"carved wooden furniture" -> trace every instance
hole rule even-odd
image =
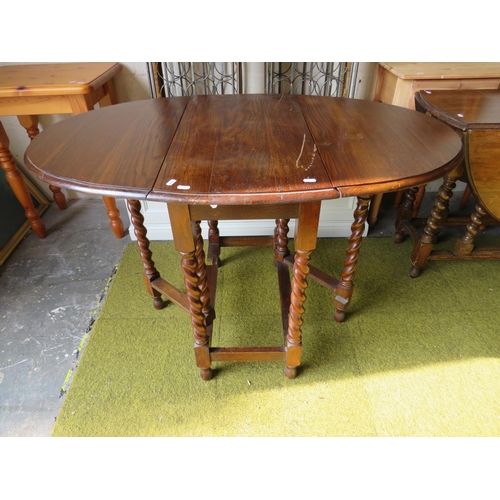
[[[500,63],[493,62],[483,63],[476,63],[456,62],[452,63],[440,62],[378,62],[372,83],[370,96],[372,100],[404,107],[410,109],[414,109],[414,96],[416,91],[423,90],[494,89],[500,89]],[[369,213],[368,220],[370,227],[375,226],[383,194],[378,194],[373,198]],[[422,185],[416,195],[413,217],[417,217],[420,206],[425,190],[425,185]],[[396,209],[401,201],[402,192],[397,192],[395,202]]]
[[[38,114],[78,114],[92,110],[98,102],[101,108],[116,103],[112,78],[122,68],[119,63],[71,63],[0,66],[0,116],[15,115],[32,140],[38,133]],[[15,162],[6,167],[6,163],[2,161],[2,168],[9,168],[10,182],[20,202],[24,205],[29,196],[21,176],[16,173],[17,168]],[[114,198],[104,197],[112,230],[119,239],[124,235],[123,225]],[[27,217],[31,217],[32,227],[39,237],[45,237],[45,230],[41,230],[42,224],[31,205],[27,212]],[[54,196],[54,200],[61,210],[66,208],[66,200],[58,185],[54,184],[49,186]]]
[[[194,338],[195,358],[203,379],[211,379],[211,361],[285,361],[287,378],[295,377],[301,358],[301,327],[308,276],[334,292],[335,321],[342,321],[353,293],[353,279],[370,197],[375,193],[417,185],[441,176],[463,160],[462,145],[457,135],[445,125],[421,113],[369,101],[315,96],[246,94],[242,95],[177,97],[128,103],[77,116],[49,128],[33,140],[26,153],[26,164],[40,179],[66,187],[100,195],[119,196],[127,199],[143,262],[146,287],[157,309],[164,307],[162,295],[190,313]],[[284,343],[276,347],[211,347],[211,335],[219,248],[228,246],[269,245],[273,247],[280,289]],[[337,279],[310,265],[311,253],[315,249],[321,200],[357,195],[357,205],[342,276]],[[161,276],[153,260],[141,211],[141,200],[166,201],[173,229],[175,247],[180,252],[186,292],[179,290]],[[276,219],[275,234],[261,237],[218,237],[215,219]],[[213,264],[206,266],[200,226],[202,220],[210,221],[209,255]],[[288,220],[297,218],[294,241],[295,257],[288,250]],[[258,291],[249,290],[249,304],[258,297]],[[293,268],[293,278],[290,283],[289,268]]]
[[[421,237],[408,219],[416,189],[409,190],[399,216],[395,238],[396,243],[403,240],[405,232],[410,234],[415,244],[411,259],[412,265],[410,276],[417,277],[428,260],[500,260],[500,247],[474,247],[474,238],[478,232],[487,225],[498,224],[500,220],[500,90],[457,90],[455,91],[420,91],[415,96],[417,109],[452,127],[462,138],[465,154],[465,162],[447,173],[445,177]],[[457,179],[467,181],[477,201],[475,210],[469,219],[463,217],[452,220],[448,215],[448,205]],[[434,251],[433,247],[436,242],[439,227],[450,223],[466,225],[465,233],[456,243],[452,251]]]
[[[49,202],[45,197],[18,169],[14,159],[9,149],[9,139],[0,121],[0,163],[5,173],[5,178],[2,178],[4,172],[0,171],[0,212],[3,216],[0,220],[0,264],[1,266],[31,228],[41,239],[46,236],[45,225],[39,216],[49,207]]]

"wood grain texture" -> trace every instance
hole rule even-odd
[[[500,129],[500,91],[496,90],[466,90],[448,91],[426,90],[415,93],[415,99],[418,106],[425,111],[447,124],[463,131],[470,129]]]
[[[379,64],[402,80],[433,79],[447,79],[470,78],[500,78],[500,63],[496,62],[396,62],[380,62]]]
[[[113,77],[122,68],[120,63],[97,62],[93,63],[79,63],[37,64],[0,66],[0,97],[43,96],[81,94],[91,93]]]
[[[26,153],[26,164],[40,179],[65,187],[97,194],[167,202],[203,205],[240,205],[302,202],[390,191],[428,182],[441,176],[462,160],[462,144],[456,134],[442,123],[415,111],[368,101],[327,97],[287,95],[233,95],[227,96],[198,96],[140,101],[112,106],[74,117],[52,126],[35,138]]]
[[[234,95],[228,96],[196,96],[191,99],[151,195],[151,199],[189,199],[191,194],[215,197],[221,202],[236,204],[290,193],[297,190],[306,191],[321,189],[331,189],[331,183],[319,156],[315,154],[313,142],[297,101],[290,96],[270,95]],[[177,181],[173,185],[167,185],[173,179]],[[315,179],[314,184],[303,179]]]
[[[134,199],[144,199],[153,185],[188,100],[188,98],[139,101],[112,106],[82,114],[54,124],[34,139],[28,148],[25,157],[26,165],[41,179],[59,186],[96,194],[112,196],[122,196]]]
[[[467,177],[472,190],[477,199],[492,217],[500,220],[500,94],[500,90],[461,90],[459,91],[423,91],[416,94],[415,98],[418,108],[454,128],[462,135],[465,147]]]

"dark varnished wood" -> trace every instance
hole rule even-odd
[[[63,187],[96,194],[137,199],[145,199],[153,185],[161,165],[170,145],[188,98],[177,98],[139,101],[112,106],[82,114],[55,124],[33,139],[25,155],[26,165],[42,180]]]
[[[419,275],[428,260],[500,260],[500,247],[486,247],[478,248],[474,246],[474,236],[488,224],[497,224],[500,219],[500,90],[466,90],[446,91],[426,90],[415,93],[416,109],[431,116],[448,125],[460,136],[464,144],[465,156],[464,168],[460,166],[449,171],[445,177],[421,237],[413,228],[407,217],[399,217],[395,238],[396,243],[403,240],[405,231],[411,235],[415,246],[412,255],[412,266],[409,274],[414,278]],[[464,217],[453,217],[448,214],[448,204],[458,179],[466,181],[478,202],[471,217],[464,222]],[[436,242],[440,226],[460,223],[465,226],[465,233],[456,243],[453,251],[434,251],[433,247]]]
[[[308,275],[335,293],[336,321],[342,321],[353,291],[353,280],[368,204],[372,194],[428,182],[460,164],[462,157],[462,145],[456,134],[446,126],[422,114],[369,101],[289,95],[235,95],[160,99],[115,106],[67,120],[64,128],[58,124],[36,137],[26,153],[26,163],[40,178],[56,181],[58,185],[97,194],[112,194],[127,197],[143,261],[146,285],[156,307],[163,307],[163,296],[190,312],[196,364],[204,381],[212,377],[211,361],[284,360],[288,379],[296,376],[302,353],[302,327]],[[220,247],[228,245],[268,245],[273,247],[280,291],[284,346],[264,348],[251,346],[239,348],[211,346],[211,332],[215,315],[213,308]],[[341,279],[336,279],[309,264],[316,246],[321,200],[355,195],[359,198]],[[167,202],[176,250],[180,253],[186,292],[180,291],[160,276],[154,264],[140,211],[142,199]],[[275,235],[256,237],[226,237],[218,233],[217,220],[276,219]],[[200,221],[209,221],[209,258],[213,265],[206,266]],[[288,220],[297,218],[294,240],[294,256],[288,250]]]
[[[452,132],[434,121],[411,110],[361,100],[290,95],[240,96],[198,96],[190,101],[184,117],[149,198],[156,201],[180,201],[188,203],[227,204],[272,203],[277,199],[295,201],[332,198],[394,190],[427,182],[442,175],[461,159],[459,140]],[[186,170],[185,165],[194,161],[192,168]],[[314,178],[317,182],[303,182]]]

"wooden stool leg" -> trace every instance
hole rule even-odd
[[[54,201],[61,210],[65,210],[67,207],[67,202],[65,196],[62,192],[59,186],[49,185],[49,190],[53,193],[53,197]]]
[[[18,118],[19,123],[25,128],[30,139],[31,140],[39,134],[38,121],[38,115],[19,115]],[[61,210],[67,209],[67,203],[66,199],[64,195],[59,187],[53,185],[49,185],[49,188],[53,194],[53,198],[55,202]]]
[[[152,281],[160,276],[159,272],[156,270],[155,265],[152,259],[152,253],[149,248],[150,243],[147,237],[146,238],[147,231],[144,225],[144,218],[141,213],[141,203],[137,200],[128,200],[127,203],[131,215],[131,219],[139,248],[144,267],[144,271],[143,275],[146,286],[146,289],[153,299],[154,307],[157,309],[162,309],[165,305],[164,301],[162,300],[160,292],[152,288],[151,283]]]
[[[9,139],[0,121],[0,162],[1,166],[6,173],[6,178],[15,195],[24,208],[25,214],[34,232],[41,238],[46,238],[46,229],[44,223],[40,218],[38,212],[34,206],[31,196],[20,173],[9,149]]]
[[[337,294],[334,300],[334,305],[336,309],[334,316],[335,322],[342,322],[345,318],[345,310],[350,302],[354,288],[353,279],[358,257],[367,215],[370,198],[358,197],[357,199],[358,203],[354,213],[354,221],[351,227],[351,235],[348,240],[349,246],[346,252],[347,256],[345,261],[341,279],[339,284],[335,290]]]
[[[368,223],[370,227],[374,227],[376,223],[381,204],[383,197],[383,193],[379,193],[379,194],[374,195],[371,202],[370,207],[368,218]]]
[[[417,219],[418,215],[425,193],[426,187],[426,185],[422,185],[420,186],[419,186],[415,197],[414,206],[413,217]]]
[[[459,203],[459,209],[462,210],[464,209],[468,202],[472,193],[471,190],[470,186],[471,185],[467,184],[461,199]]]
[[[403,191],[397,191],[394,196],[393,207],[396,209],[398,209],[401,203],[401,201],[405,192]]]
[[[108,210],[107,214],[110,219],[110,226],[116,237],[121,238],[125,235],[124,231],[123,224],[120,218],[120,213],[116,206],[116,199],[103,196],[103,200]],[[90,94],[86,94],[84,95],[72,95],[68,97],[74,116],[94,109],[94,105]],[[110,80],[103,85],[104,95],[100,102],[100,106],[103,107],[111,105],[116,102],[112,80]]]
[[[110,220],[110,226],[112,230],[117,238],[121,238],[125,235],[124,230],[123,223],[120,218],[120,213],[116,205],[116,201],[114,198],[104,197],[103,196],[103,200],[107,208],[107,214]]]

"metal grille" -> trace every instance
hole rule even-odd
[[[156,97],[168,97],[201,94],[234,94],[245,93],[244,85],[245,77],[250,77],[248,64],[240,62],[149,62],[148,66],[151,86],[151,96]],[[271,93],[288,93],[318,95],[342,97],[354,97],[357,77],[358,63],[350,62],[267,62],[263,73],[262,92]]]
[[[267,93],[285,93],[343,97],[354,97],[355,87],[357,75],[358,63],[344,62],[275,62],[267,64]]]
[[[241,63],[227,62],[153,62],[148,64],[150,75],[150,81],[152,85],[152,96],[157,97],[168,97],[203,94],[234,94],[241,93],[242,84],[241,73]]]

